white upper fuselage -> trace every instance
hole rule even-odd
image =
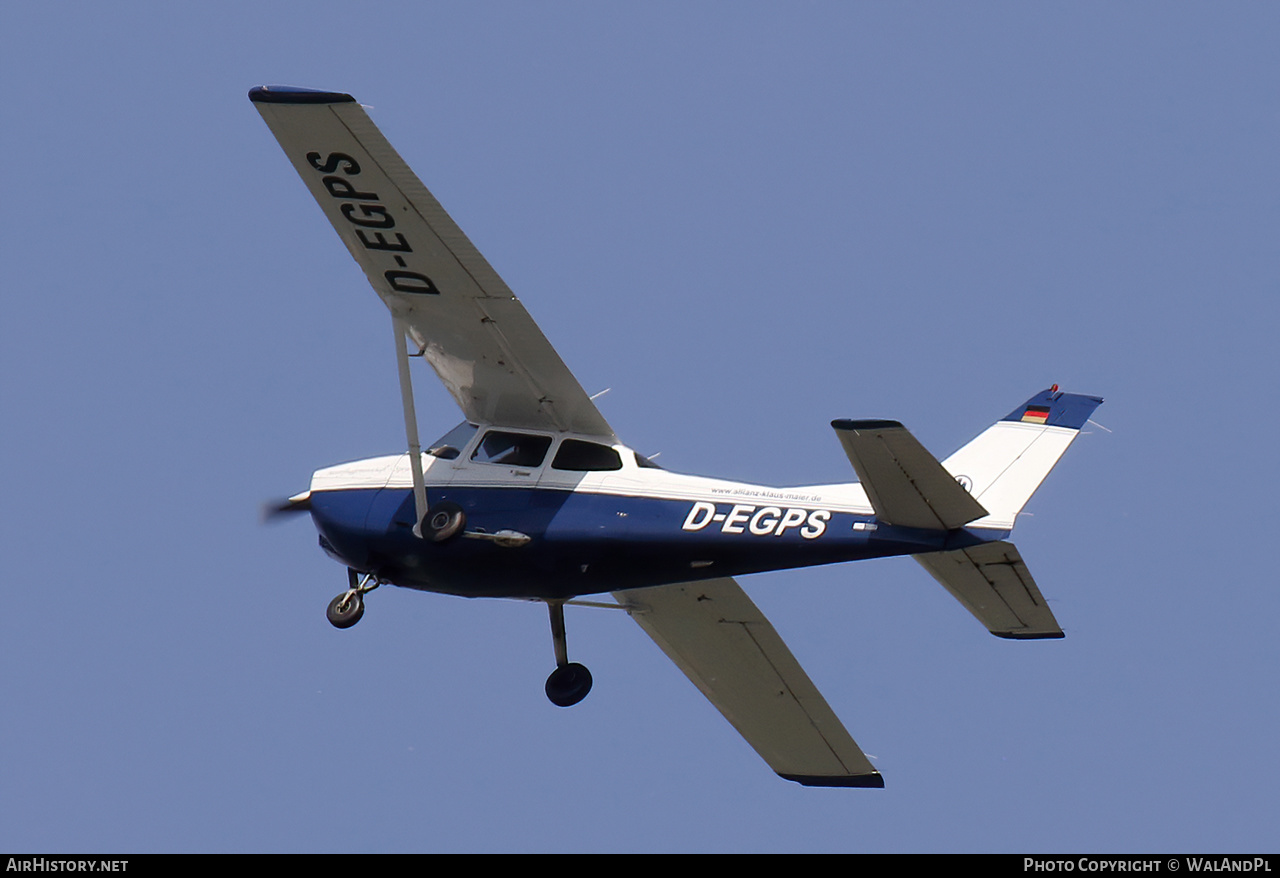
[[[482,425],[454,459],[443,459],[424,452],[421,457],[425,482],[428,488],[456,487],[533,488],[644,498],[740,505],[744,507],[765,507],[819,509],[870,516],[874,513],[861,484],[853,483],[776,487],[672,472],[652,466],[640,466],[632,449],[618,443],[610,446],[618,453],[621,469],[588,472],[559,470],[551,465],[563,440],[600,441],[580,434],[541,432],[521,429],[519,433],[549,437],[552,443],[539,466],[516,466],[472,460],[472,454],[490,427]],[[311,492],[369,489],[412,489],[412,475],[408,453],[364,459],[324,468],[312,474]]]

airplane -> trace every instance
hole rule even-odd
[[[319,469],[306,490],[273,507],[270,514],[310,513],[323,551],[348,569],[348,588],[329,603],[326,618],[339,629],[360,621],[370,592],[383,584],[470,597],[519,598],[547,603],[556,665],[545,684],[547,697],[560,708],[580,703],[593,686],[589,669],[567,657],[565,605],[618,607],[630,615],[780,777],[808,786],[882,788],[883,780],[766,618],[734,579],[740,575],[902,554],[914,558],[992,634],[1009,639],[1061,638],[1063,632],[1009,536],[1022,509],[1103,399],[1050,388],[1033,396],[941,462],[897,420],[837,419],[831,424],[859,480],[840,483],[780,488],[671,472],[624,445],[515,296],[349,94],[282,86],[259,86],[248,95],[391,315],[408,451]],[[462,410],[464,422],[421,450],[411,379],[412,359],[426,360]],[[612,602],[582,599],[608,593]]]

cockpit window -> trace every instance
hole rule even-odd
[[[448,460],[456,459],[459,455],[461,450],[470,440],[479,427],[475,425],[464,421],[446,434],[430,446],[427,453],[438,458]]]
[[[480,444],[470,457],[472,461],[530,468],[538,467],[543,461],[552,441],[552,437],[536,435],[493,430],[486,433]]]
[[[618,470],[622,468],[622,462],[618,452],[609,446],[575,439],[566,439],[562,443],[552,463],[552,468],[558,470],[583,471],[603,471]]]

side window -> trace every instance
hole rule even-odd
[[[488,431],[471,457],[471,461],[532,468],[538,467],[543,461],[552,441],[551,437],[500,431]]]
[[[566,439],[562,443],[552,463],[552,468],[558,470],[583,471],[601,471],[618,470],[622,468],[620,456],[614,449],[608,446],[580,440]]]

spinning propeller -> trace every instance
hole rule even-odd
[[[275,500],[264,502],[261,511],[261,518],[264,523],[278,520],[285,517],[300,513],[309,513],[311,508],[311,493],[307,491],[282,500]]]

